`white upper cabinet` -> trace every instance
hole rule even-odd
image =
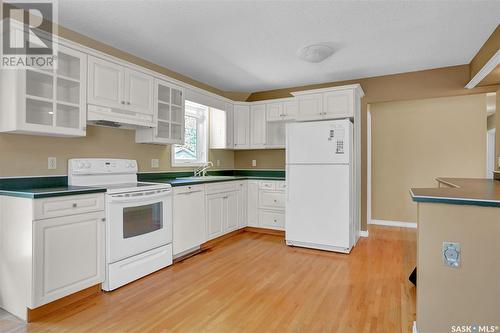
[[[292,120],[297,119],[299,106],[298,101],[295,97],[291,99],[283,102],[283,119],[286,120]]]
[[[250,107],[250,148],[265,148],[266,144],[266,104],[257,104]]]
[[[19,70],[0,70],[0,131],[27,134],[58,136],[86,136],[86,100],[87,56],[83,53],[59,44],[58,51],[58,63],[57,70],[31,68]]]
[[[343,86],[321,89],[298,92],[291,93],[299,99],[297,120],[311,120],[332,119],[351,118],[355,117],[355,106],[359,104],[360,100],[365,94],[359,84]]]
[[[94,105],[118,109],[121,109],[144,114],[153,114],[153,95],[154,77],[112,62],[91,56],[89,56],[88,64],[89,70],[88,93],[88,103]]]
[[[225,107],[224,110],[214,109],[216,108],[210,108],[210,149],[233,149],[234,146],[233,141],[233,105],[230,103],[225,103]]]
[[[184,89],[178,86],[172,84],[166,81],[159,80],[155,80],[154,99],[155,103],[154,110],[154,121],[156,126],[152,128],[146,128],[136,129],[136,142],[141,143],[170,144],[184,144],[184,124],[185,122]]]
[[[234,105],[231,103],[225,103],[226,119],[226,148],[229,149],[233,149],[234,147]]]
[[[234,111],[233,115],[234,119],[234,128],[233,126],[234,134],[234,149],[246,149],[250,148],[250,107],[246,104],[234,104]]]
[[[328,119],[337,118],[354,117],[354,109],[353,105],[354,101],[354,93],[351,89],[346,91],[335,91],[324,93],[323,98],[324,111],[323,116]]]
[[[89,57],[88,64],[89,71],[88,75],[89,79],[88,88],[88,103],[98,105],[106,106],[114,108],[123,108],[125,101],[124,91],[123,87],[124,83],[124,72],[123,67],[111,62],[106,61],[93,57]]]
[[[128,108],[136,112],[145,113],[153,113],[153,91],[154,79],[150,76],[134,70],[125,70],[125,98]]]
[[[298,101],[295,97],[290,99],[286,99],[274,101],[266,104],[266,117],[268,122],[277,121],[282,121],[293,120],[297,118],[298,110]]]
[[[298,111],[297,120],[315,120],[323,118],[323,94],[309,94],[307,95],[299,96],[298,101]]]
[[[275,102],[271,103],[267,103],[266,106],[266,113],[267,121],[279,121],[283,120],[283,115],[284,117],[283,110],[283,103],[281,102]]]

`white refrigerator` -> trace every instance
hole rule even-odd
[[[287,245],[311,248],[330,251],[349,253],[359,237],[359,223],[356,212],[353,158],[353,123],[348,119],[325,121],[288,123],[286,130],[286,179],[287,183],[286,218],[285,228]]]

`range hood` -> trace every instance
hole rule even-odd
[[[146,128],[151,128],[156,126],[153,120],[153,115],[151,114],[140,113],[126,110],[117,109],[88,104],[87,109],[87,123],[102,126],[131,129]]]

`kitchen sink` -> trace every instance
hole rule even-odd
[[[236,177],[232,176],[194,176],[190,177],[184,177],[178,178],[176,179],[185,180],[198,180],[203,181],[203,180],[207,181],[214,180],[226,180],[233,179]]]

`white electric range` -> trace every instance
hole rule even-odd
[[[101,288],[108,292],[157,270],[172,264],[172,190],[169,184],[138,182],[137,177],[138,166],[135,160],[91,158],[93,159],[70,159],[68,163],[68,184],[79,186],[93,186],[106,187],[106,278]]]

